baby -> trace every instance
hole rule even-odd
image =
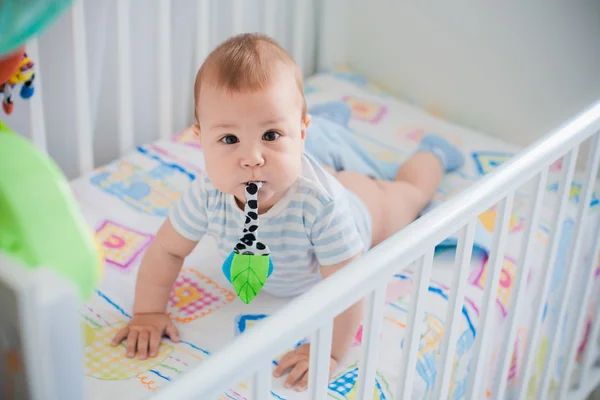
[[[194,91],[197,124],[192,127],[203,148],[205,159],[205,173],[192,182],[176,204],[143,257],[136,283],[133,316],[126,327],[115,335],[113,346],[126,339],[126,356],[143,358],[155,356],[163,333],[175,342],[179,341],[178,331],[166,312],[170,292],[185,259],[205,234],[214,237],[223,256],[229,255],[240,237],[245,221],[246,183],[263,182],[258,197],[262,241],[270,248],[274,269],[263,290],[275,296],[294,296],[304,292],[345,266],[413,221],[431,200],[445,172],[461,167],[462,154],[438,136],[426,136],[417,151],[399,168],[392,180],[379,180],[347,169],[341,171],[319,164],[305,149],[311,119],[306,106],[301,72],[290,55],[273,40],[260,34],[242,34],[225,41],[209,55],[197,74]],[[363,317],[362,301],[347,309],[334,320],[330,368],[334,369],[349,347]],[[289,371],[285,385],[302,391],[307,388],[310,345],[304,344],[283,356],[274,372],[276,378]]]

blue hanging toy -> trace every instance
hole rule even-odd
[[[262,182],[250,182],[246,186],[245,220],[243,234],[236,244],[232,252],[223,264],[223,273],[232,284],[238,296],[244,303],[248,304],[253,300],[263,287],[266,281],[273,271],[273,267],[268,246],[258,240],[259,217],[258,212],[258,191],[262,186]]]

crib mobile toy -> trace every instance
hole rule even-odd
[[[0,251],[17,260],[26,268],[48,267],[75,286],[82,301],[87,300],[92,293],[100,277],[103,266],[100,247],[79,210],[66,178],[54,162],[25,138],[13,131],[0,120]],[[13,112],[12,92],[16,85],[21,84],[20,96],[26,99],[34,94],[33,83],[34,79],[33,62],[25,53],[24,43],[39,34],[70,6],[72,0],[5,0],[0,3],[0,87],[4,94],[3,109],[8,115]]]
[[[21,84],[20,96],[24,99],[29,99],[34,93],[34,87],[33,85],[35,77],[33,61],[27,55],[22,48],[5,61],[0,62],[0,75],[6,76],[8,71],[13,71],[7,79],[0,78],[0,92],[4,94],[4,99],[2,103],[2,107],[5,113],[11,115],[14,109],[14,104],[12,99],[12,95],[16,85]],[[15,60],[19,62],[14,69]]]
[[[73,0],[1,0],[0,5],[0,52],[0,90],[4,94],[3,108],[5,113],[10,115],[13,111],[12,92],[16,85],[21,85],[20,96],[24,99],[30,98],[34,93],[33,83],[34,79],[33,61],[25,54],[24,45],[27,41],[42,33],[48,27],[64,12],[71,6]]]

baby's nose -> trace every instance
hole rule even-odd
[[[242,166],[248,168],[260,167],[260,166],[264,165],[264,159],[261,155],[257,154],[252,156],[246,157],[242,159]]]

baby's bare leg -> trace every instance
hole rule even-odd
[[[327,168],[345,187],[352,191],[365,203],[372,217],[372,246],[377,245],[415,220],[420,212],[431,200],[441,180],[443,169],[438,159],[430,153],[417,153],[406,162],[400,168],[394,181],[388,181],[376,180],[353,171],[346,171],[336,172]]]
[[[420,149],[400,167],[393,181],[376,180],[353,171],[344,171],[336,172],[327,168],[345,187],[352,191],[365,203],[371,214],[373,227],[372,242],[373,247],[385,240],[415,220],[432,199],[445,171],[449,171],[459,168],[463,162],[460,151],[443,139],[434,135],[427,135],[421,143]]]

